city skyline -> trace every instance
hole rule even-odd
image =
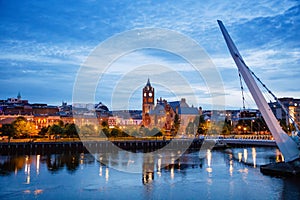
[[[13,97],[19,92],[31,102],[46,103],[53,105],[58,105],[63,101],[72,102],[72,92],[77,73],[89,54],[103,41],[125,31],[140,28],[161,28],[173,30],[193,39],[205,50],[221,75],[225,91],[226,108],[242,108],[242,101],[237,70],[231,58],[216,22],[217,18],[223,21],[239,49],[247,64],[278,97],[300,97],[300,87],[298,79],[300,74],[299,23],[299,1],[275,1],[258,4],[245,1],[235,2],[195,2],[191,3],[178,1],[168,4],[168,2],[107,2],[83,1],[73,2],[71,6],[67,1],[54,3],[33,1],[20,2],[14,1],[1,2],[0,49],[1,47],[0,66],[1,71],[0,86],[2,99]],[[110,69],[106,78],[101,80],[101,86],[96,93],[96,100],[110,106],[113,87],[113,83],[118,82],[122,76],[135,67],[148,65],[153,71],[158,66],[172,67],[176,72],[188,78],[191,86],[195,91],[198,102],[190,102],[191,105],[209,107],[207,90],[203,81],[194,76],[195,72],[191,70],[183,59],[169,53],[152,50],[144,50],[134,52],[117,60]],[[141,109],[141,89],[149,77],[157,91],[156,98],[162,97],[171,101],[184,97],[189,101],[191,96],[184,91],[175,95],[167,89],[167,85],[159,85],[155,80],[155,76],[148,77],[144,71],[136,69],[135,74],[138,78],[132,96],[131,108]],[[170,84],[177,83],[168,75],[166,67],[159,77],[169,80]],[[255,103],[251,103],[245,107],[253,107]]]

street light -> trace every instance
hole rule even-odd
[[[241,128],[242,128],[239,124],[238,127],[238,134],[242,133],[241,132]]]
[[[251,134],[253,134],[253,122],[254,122],[256,121],[252,119],[251,122]]]
[[[243,127],[244,134],[247,130],[247,127]]]

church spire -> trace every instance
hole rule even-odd
[[[19,91],[17,96],[18,100],[20,100],[21,99],[21,95]]]
[[[150,79],[148,77],[148,80],[146,86],[152,87],[151,86]]]

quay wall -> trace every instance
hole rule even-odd
[[[150,152],[166,147],[169,149],[192,149],[196,150],[199,149],[205,140],[196,139],[194,140],[178,140],[153,140],[131,141],[113,140],[115,141],[81,141],[59,142],[10,142],[12,143],[4,142],[0,142],[0,155],[28,154],[44,154],[51,153],[51,154],[68,152],[77,153],[99,153],[103,152],[114,151],[120,149],[133,152]],[[236,147],[247,146],[267,146],[276,147],[276,144],[274,140],[250,140],[228,139],[214,141],[215,145],[213,146],[216,148]]]
[[[98,153],[111,151],[115,151],[121,149],[134,152],[149,152],[166,147],[175,149],[178,147],[183,147],[192,148],[196,149],[201,147],[202,141],[200,140],[189,141],[185,140],[173,140],[171,143],[171,140],[157,140],[150,141],[145,140],[141,141],[119,141],[115,140],[113,141],[82,141],[60,142],[10,142],[12,143],[4,142],[0,142],[0,155],[26,154],[44,154],[51,153],[51,154],[67,152],[76,153]]]

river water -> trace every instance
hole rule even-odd
[[[121,152],[115,152],[108,155],[97,154],[69,153],[60,154],[5,156],[0,156],[0,199],[300,199],[300,180],[295,178],[278,178],[264,175],[260,173],[259,166],[266,163],[279,161],[283,158],[277,148],[253,148],[237,148],[222,150],[211,150],[189,152],[184,154],[178,159],[169,158],[169,164],[165,165],[165,156],[153,157],[140,153],[129,156]]]

